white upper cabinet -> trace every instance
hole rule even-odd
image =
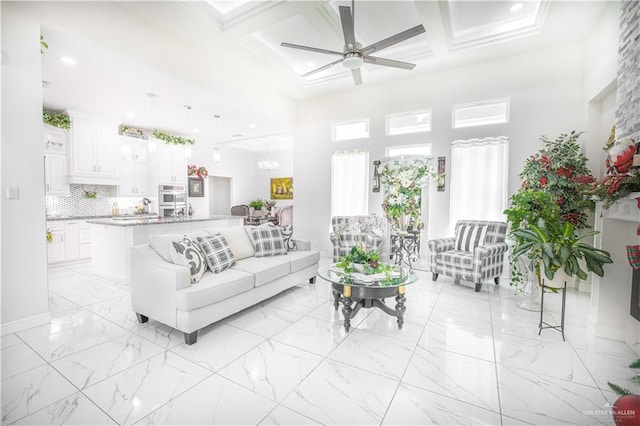
[[[91,116],[77,113],[70,113],[71,121],[71,143],[70,152],[71,156],[70,175],[70,183],[116,184],[119,177],[119,142],[117,134],[117,125]]]
[[[69,131],[64,129],[57,128],[43,123],[43,134],[45,149],[45,153],[51,154],[66,155],[67,151],[67,144]]]
[[[61,155],[51,155],[47,154],[45,157],[45,171],[46,195],[70,195],[70,188],[67,179],[67,172],[66,157]]]
[[[164,144],[161,140],[158,145],[158,184],[181,184],[186,185],[187,181],[187,161],[184,146]]]
[[[152,191],[151,184],[150,168],[148,164],[147,141],[142,139],[120,136],[120,184],[118,190],[119,196],[136,196],[151,197],[156,196],[155,191]]]

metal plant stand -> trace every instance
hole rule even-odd
[[[543,280],[541,296],[540,309],[539,336],[543,329],[551,328],[561,332],[563,340],[564,342],[565,340],[564,330],[565,318],[566,290],[567,284],[565,280],[564,286],[559,288],[545,286]],[[543,320],[544,300],[545,288],[551,288],[556,289],[562,292],[561,315],[561,320],[560,325],[552,325],[548,323]]]

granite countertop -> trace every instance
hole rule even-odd
[[[84,215],[80,216],[64,215],[47,216],[45,221],[60,221],[79,220],[96,219],[107,218],[111,218],[113,215],[89,215],[91,216]]]
[[[215,216],[190,218],[186,217],[171,217],[157,218],[159,217],[138,219],[136,218],[110,218],[88,220],[87,223],[94,224],[122,227],[157,225],[177,223],[185,223],[220,220],[240,219],[242,217],[227,215],[213,215]]]

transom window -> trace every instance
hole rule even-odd
[[[386,115],[386,135],[392,135],[409,134],[413,133],[426,132],[431,130],[431,121],[432,113],[431,109],[420,110]]]
[[[358,120],[354,120],[335,123],[332,124],[332,141],[341,141],[365,138],[369,138],[369,119],[360,119]]]
[[[452,113],[452,128],[461,128],[486,125],[505,123],[509,122],[509,98],[502,98],[469,103],[454,105]]]
[[[415,155],[420,155],[427,156],[431,155],[432,151],[432,144],[417,144],[415,145],[409,145],[389,147],[385,147],[385,155],[388,157],[400,156]]]

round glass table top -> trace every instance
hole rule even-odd
[[[408,267],[404,266],[394,266],[391,271],[374,274],[367,274],[356,272],[347,273],[343,269],[332,265],[321,267],[318,271],[318,276],[323,279],[332,283],[357,287],[398,287],[414,283],[418,278],[416,273]]]

